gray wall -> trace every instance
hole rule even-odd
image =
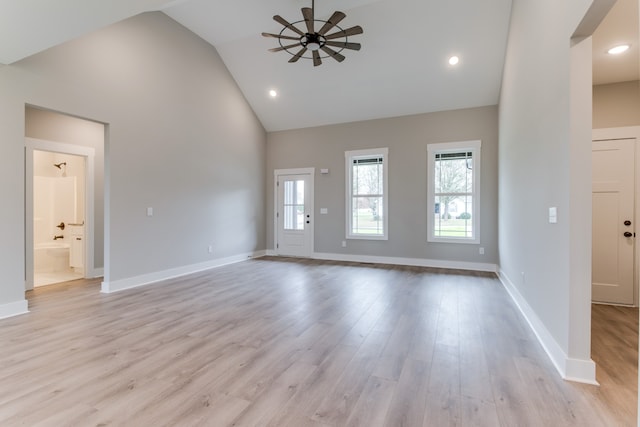
[[[0,69],[0,155],[5,165],[0,171],[0,193],[4,202],[0,214],[0,305],[24,300],[24,166],[25,105],[33,105],[107,124],[105,179],[106,230],[105,279],[112,281],[264,249],[266,232],[263,219],[266,134],[214,48],[162,13],[148,13],[126,20]],[[155,207],[155,216],[146,217],[147,206]],[[207,252],[208,245],[214,246],[213,255]]]
[[[94,268],[100,268],[104,267],[104,145],[105,129],[103,124],[31,107],[27,107],[25,121],[25,136],[32,138],[90,147],[95,150],[95,156],[94,207]]]
[[[634,81],[602,85],[597,85],[593,87],[593,128],[604,128],[634,126],[640,125],[640,81]]]
[[[359,122],[268,133],[266,182],[267,196],[267,246],[273,249],[273,170],[278,169],[315,167],[315,252],[477,262],[497,263],[497,131],[497,106],[485,107]],[[427,243],[426,211],[427,187],[427,144],[482,139],[481,220],[481,244]],[[345,150],[389,147],[389,241],[347,240],[347,249],[340,246],[345,237]],[[320,168],[329,168],[329,175],[320,175]],[[319,215],[320,208],[328,208],[328,215]],[[485,247],[485,255],[479,255],[478,246]]]
[[[590,216],[590,172],[591,92],[590,39],[585,40],[585,45],[571,47],[570,40],[592,2],[588,0],[574,0],[570,2],[514,0],[500,102],[499,197],[499,238],[501,272],[512,283],[542,324],[555,343],[547,348],[553,353],[557,350],[569,358],[584,361],[590,360]],[[578,73],[573,54],[589,51],[586,65]],[[548,223],[548,207],[558,207],[558,224]],[[576,92],[584,96],[578,103],[573,98]],[[574,79],[579,73],[587,75]]]

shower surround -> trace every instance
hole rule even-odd
[[[69,224],[83,223],[84,214],[83,201],[84,166],[82,157],[39,151],[35,151],[34,156],[34,175],[33,179],[34,211],[34,281],[37,286],[69,280],[82,277],[81,272],[75,271],[70,264],[70,248],[72,241]]]

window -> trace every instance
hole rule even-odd
[[[304,217],[305,209],[304,200],[305,198],[304,189],[305,180],[284,180],[284,194],[283,207],[284,215],[283,224],[284,230],[304,230]]]
[[[387,176],[388,148],[351,151],[345,152],[347,184],[347,230],[346,237],[353,239],[373,239],[386,240],[388,224],[387,207]]]
[[[454,143],[434,144],[428,145],[428,168],[429,172],[428,189],[428,241],[441,242],[479,243],[480,169],[481,141],[467,141]]]

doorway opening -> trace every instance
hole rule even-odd
[[[85,203],[86,193],[85,185],[86,179],[86,157],[62,153],[33,150],[33,205],[34,287],[42,286],[84,278],[85,256],[84,245],[85,241],[84,230],[86,215]]]
[[[637,90],[640,84],[640,70],[637,59],[638,21],[638,0],[617,0],[592,35],[592,108],[593,127],[592,160],[592,255],[591,356],[598,367],[596,374],[602,396],[610,396],[606,402],[620,418],[620,424],[636,425],[640,403],[638,397],[638,269],[640,260],[636,241],[640,216],[639,201],[640,132],[639,121],[640,101]],[[630,42],[633,48],[627,54],[613,55],[608,52],[615,44]]]
[[[640,127],[624,127],[620,128],[595,129],[593,133],[592,240],[592,281],[591,356],[598,367],[597,378],[603,392],[614,390],[616,398],[610,403],[622,421],[629,422],[636,419],[638,414],[638,310],[637,305],[639,256],[636,243],[637,224],[640,219],[640,200],[637,196],[637,190],[640,186],[640,177],[637,171],[640,164]]]
[[[39,287],[78,279],[99,277],[104,275],[104,155],[105,129],[104,124],[33,107],[27,105],[25,112],[25,291]]]
[[[314,168],[307,168],[303,169],[290,169],[274,170],[274,176],[275,180],[274,185],[275,205],[274,220],[275,239],[274,246],[276,255],[304,257],[309,257],[313,254],[314,242],[313,206],[314,196]]]

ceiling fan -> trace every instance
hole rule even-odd
[[[285,27],[277,34],[262,32],[263,37],[277,38],[280,46],[268,50],[273,52],[285,51],[293,56],[287,62],[296,63],[300,58],[313,59],[314,66],[322,65],[322,58],[332,57],[340,63],[346,58],[340,53],[345,49],[360,50],[360,43],[349,42],[347,37],[363,33],[362,27],[356,26],[344,29],[338,25],[346,16],[343,12],[335,11],[327,21],[315,19],[314,8],[314,0],[312,0],[312,8],[305,7],[301,9],[303,20],[290,23],[279,15],[275,15],[273,19]],[[295,26],[303,21],[306,26],[306,33]],[[315,22],[322,23],[321,29],[315,31]],[[328,35],[327,33],[333,29],[339,30]],[[311,56],[304,56],[307,51],[311,51]],[[288,41],[296,41],[291,44],[282,44]],[[285,34],[286,29],[295,34]],[[327,56],[321,56],[320,51],[324,52]]]

